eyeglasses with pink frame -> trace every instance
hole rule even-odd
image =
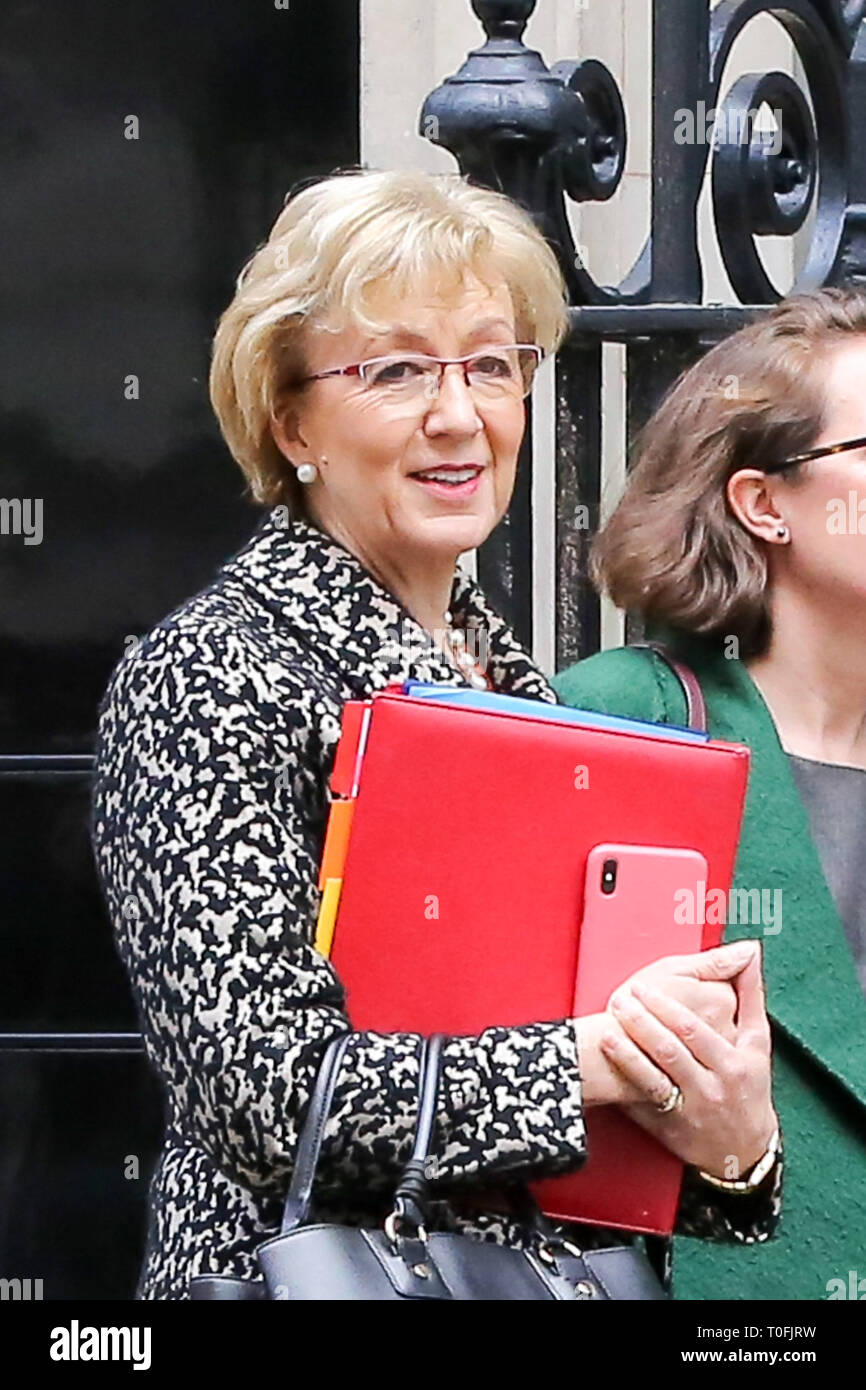
[[[544,357],[544,350],[536,344],[498,344],[454,359],[419,353],[394,353],[315,373],[300,379],[300,384],[310,381],[342,376],[358,376],[366,387],[377,388],[428,397],[438,394],[446,366],[462,366],[467,387],[500,395],[519,385],[522,397],[528,396],[532,389],[534,374]],[[518,354],[519,377],[496,375],[481,372],[479,365],[513,353]],[[399,380],[379,381],[372,379],[377,369],[383,371],[400,366],[417,367],[417,375]],[[431,388],[431,382],[435,382],[435,390]]]

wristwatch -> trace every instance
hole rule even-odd
[[[762,1183],[774,1167],[780,1148],[780,1131],[777,1125],[771,1137],[767,1150],[751,1169],[745,1178],[733,1180],[719,1178],[702,1170],[698,1170],[701,1179],[722,1191],[743,1194],[753,1193]]]

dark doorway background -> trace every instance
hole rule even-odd
[[[161,1135],[160,1090],[135,1046],[136,1019],[97,890],[88,839],[90,757],[98,701],[124,646],[210,579],[220,562],[242,544],[258,520],[212,418],[206,391],[212,331],[246,257],[263,240],[289,189],[302,178],[358,163],[358,0],[292,0],[286,10],[271,0],[153,0],[130,6],[111,0],[3,0],[0,35],[0,499],[43,499],[42,543],[11,533],[0,538],[0,1278],[41,1279],[44,1298],[130,1298],[141,1257],[146,1189]]]

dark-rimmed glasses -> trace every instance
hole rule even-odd
[[[445,368],[454,365],[462,366],[467,386],[477,398],[493,400],[510,396],[523,398],[530,393],[537,368],[545,354],[537,344],[509,344],[490,348],[455,359],[446,359],[420,353],[395,353],[316,373],[301,379],[302,382],[341,376],[357,376],[367,388],[385,400],[419,402],[433,400],[438,396]]]
[[[866,436],[865,436],[827,446],[820,446],[799,454],[790,457],[782,461],[764,467],[761,471],[768,473],[776,473],[792,466],[808,462],[818,458],[852,450],[866,446]]]

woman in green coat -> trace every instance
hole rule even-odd
[[[724,936],[761,938],[774,1045],[774,1090],[786,1151],[786,1203],[776,1240],[759,1249],[676,1239],[673,1286],[679,1299],[866,1299],[866,896],[859,875],[866,861],[866,298],[850,291],[827,290],[791,298],[712,350],[679,380],[645,430],[624,496],[594,545],[593,576],[618,605],[644,618],[648,637],[665,642],[700,677],[713,737],[748,744],[753,753],[747,805]],[[666,662],[649,649],[623,648],[582,660],[553,681],[561,700],[573,706],[680,726],[687,722],[681,685]]]

